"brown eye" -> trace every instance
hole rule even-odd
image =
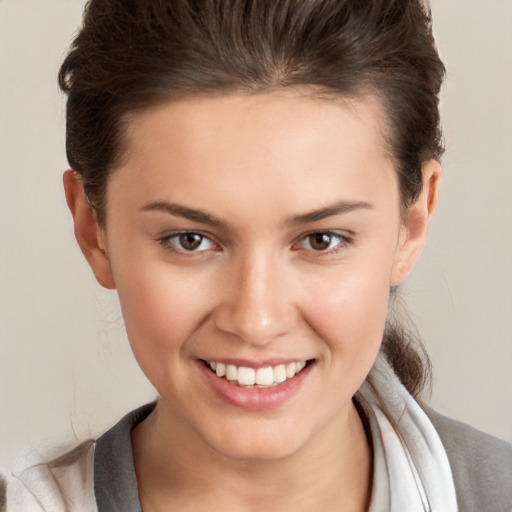
[[[218,251],[222,249],[208,236],[196,231],[182,231],[167,235],[155,240],[167,251],[185,256],[191,256],[202,253],[212,251]]]
[[[179,235],[179,243],[181,247],[187,251],[193,251],[199,248],[204,238],[203,236],[196,233],[189,232],[187,233],[183,233]]]
[[[319,233],[314,233],[308,236],[309,245],[313,250],[318,251],[324,251],[330,248],[333,240],[333,235],[329,233],[321,232],[317,232]]]
[[[165,250],[176,254],[180,254],[184,256],[191,256],[210,251],[218,251],[222,249],[207,235],[200,232],[190,231],[183,231],[181,232],[176,232],[172,234],[168,234],[157,239],[156,240]]]
[[[315,253],[329,255],[334,254],[347,247],[350,246],[353,240],[351,236],[336,232],[326,230],[307,233],[294,244],[294,249],[301,249],[314,252]]]

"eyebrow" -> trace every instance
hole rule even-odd
[[[228,223],[213,215],[202,210],[191,208],[181,204],[162,201],[153,201],[144,205],[140,211],[159,211],[214,227],[221,228],[228,228]],[[373,207],[370,203],[362,201],[340,201],[324,207],[304,214],[292,216],[285,223],[295,225],[305,224],[321,220],[329,217],[347,213],[360,209],[372,209]]]
[[[192,208],[176,203],[172,203],[164,201],[154,201],[146,204],[141,208],[141,211],[159,211],[200,223],[219,228],[227,228],[227,223],[211,214],[201,210]]]
[[[292,225],[301,224],[305,224],[325,219],[329,217],[347,213],[361,209],[371,209],[374,207],[370,203],[362,201],[340,201],[327,206],[307,213],[294,216],[288,219],[287,223]]]

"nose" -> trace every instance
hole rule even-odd
[[[297,312],[294,300],[293,286],[289,286],[286,281],[285,270],[273,257],[252,255],[240,262],[231,269],[225,283],[223,298],[216,312],[215,319],[216,327],[220,330],[235,336],[247,343],[256,346],[264,346],[273,340],[289,333],[296,323],[297,319]]]

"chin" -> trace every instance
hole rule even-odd
[[[288,458],[304,450],[308,450],[308,446],[315,444],[315,440],[320,432],[325,430],[326,425],[322,422],[315,424],[307,421],[307,415],[305,414],[287,416],[283,414],[263,414],[259,412],[257,416],[253,415],[243,418],[232,418],[232,421],[219,421],[215,429],[211,428],[211,423],[203,429],[196,430],[206,444],[216,452],[229,459],[243,461],[276,461]]]
[[[219,442],[213,442],[209,443],[213,449],[228,459],[243,461],[255,461],[268,462],[282,460],[287,458],[300,451],[305,442],[296,436],[284,435],[267,435],[262,432],[257,435],[250,435],[230,436],[230,438]]]

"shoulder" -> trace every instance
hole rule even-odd
[[[424,410],[437,431],[445,449],[450,463],[455,484],[460,512],[512,512],[512,444],[484,433],[461,422],[449,418],[422,404]]]
[[[87,441],[63,456],[50,462],[33,464],[23,471],[4,476],[3,493],[4,509],[10,512],[63,512],[73,510],[87,510],[92,512],[96,510],[92,483],[93,473],[94,441]],[[0,507],[0,512],[4,511]]]
[[[94,512],[100,510],[140,511],[137,484],[131,448],[130,432],[137,424],[145,419],[155,407],[155,402],[131,412],[96,440],[85,441],[72,450],[49,462],[32,461],[25,470],[11,474],[0,474],[0,512],[62,512],[81,511]]]

